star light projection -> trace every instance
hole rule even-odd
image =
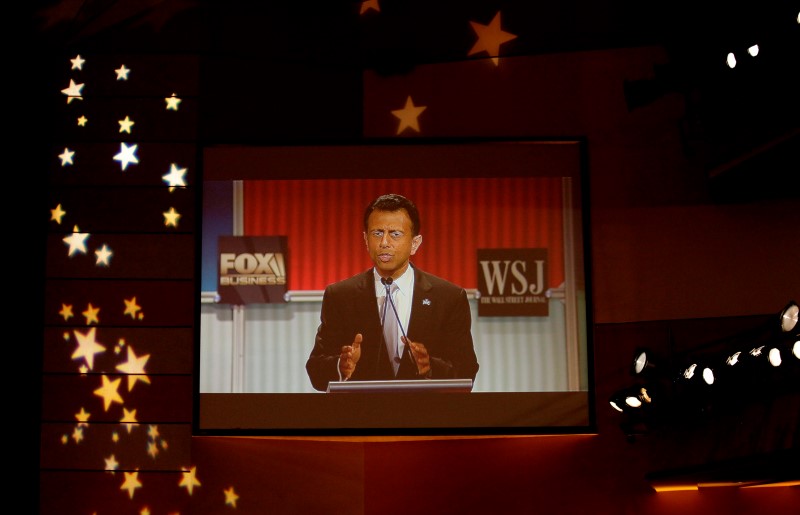
[[[103,412],[110,412],[116,405],[123,411],[119,421],[124,434],[133,436],[141,426],[137,416],[137,409],[127,407],[125,394],[131,394],[138,385],[151,385],[151,379],[145,367],[151,358],[150,354],[137,355],[132,345],[122,339],[114,347],[115,354],[123,349],[124,358],[113,367],[124,376],[114,377],[106,373],[93,376],[86,375],[95,370],[98,356],[104,355],[110,346],[100,341],[100,329],[94,326],[85,331],[77,329],[65,333],[63,339],[66,344],[74,342],[75,346],[70,358],[77,363],[79,372],[88,377],[98,377],[99,384],[92,390],[92,394],[100,403]],[[94,425],[90,423],[91,413],[86,406],[80,406],[74,417],[76,421],[71,433],[62,435],[60,439],[61,445],[103,445],[102,441],[98,442]],[[162,438],[157,425],[149,424],[146,433],[147,440],[142,451],[153,461],[170,448],[167,441]],[[138,468],[133,471],[126,471],[119,488],[127,493],[129,501],[146,486],[139,477]],[[191,496],[196,488],[202,484],[198,478],[196,467],[183,468],[177,487],[182,488]],[[124,300],[124,314],[135,320],[143,320],[142,309],[135,296]],[[115,453],[103,458],[102,469],[113,474],[124,465],[119,463]],[[84,312],[88,324],[98,324],[100,308],[90,304]],[[238,496],[231,485],[224,495],[226,504],[234,507]],[[72,318],[73,307],[63,303],[59,314],[66,320]],[[114,432],[110,443],[116,446],[124,439],[118,432]],[[122,392],[123,378],[127,378],[127,387]]]
[[[501,29],[501,14],[499,10],[488,25],[472,21],[470,25],[477,36],[477,40],[469,51],[468,56],[484,53],[488,54],[495,66],[499,66],[500,46],[518,37]],[[399,120],[396,136],[408,130],[420,133],[419,117],[428,106],[416,106],[409,94],[403,108],[392,110],[391,114]],[[361,6],[361,15],[369,10],[380,11],[377,0],[365,0]]]
[[[116,337],[116,344],[107,343],[103,336],[114,330],[101,327],[102,313],[120,313],[132,324],[145,323],[145,309],[135,294],[122,298],[119,305],[107,306],[106,302],[88,302],[82,307],[76,307],[70,302],[59,302],[58,318],[74,326],[62,333],[60,340],[71,347],[68,354],[80,376],[94,384],[74,408],[74,426],[57,436],[59,445],[102,451],[98,468],[112,475],[119,474],[116,487],[128,502],[140,499],[147,490],[147,475],[140,475],[138,455],[151,462],[164,459],[170,447],[156,425],[145,426],[139,420],[139,407],[134,405],[143,388],[147,390],[160,379],[152,379],[147,367],[157,356],[136,351],[137,343],[129,338]],[[92,220],[80,220],[71,215],[68,203],[56,201],[50,211],[49,221],[58,228],[66,224],[73,229],[62,237],[70,264],[90,255],[97,268],[108,268],[113,265],[116,254],[109,244],[102,242],[90,247],[93,237],[78,226],[91,225]],[[120,142],[119,152],[108,156],[108,173],[134,174],[148,154],[138,154],[148,144],[128,141]],[[77,131],[89,124],[84,113],[74,113],[74,109],[87,109],[96,99],[84,95],[85,82],[92,83],[88,78],[75,76],[69,80],[69,86],[61,90],[66,97],[68,119],[77,120]],[[64,146],[58,152],[59,173],[81,174],[82,169],[78,153],[90,152],[99,147],[85,145],[77,149]],[[136,126],[130,112],[113,118],[96,115],[93,125],[107,127],[108,135],[121,134],[132,135]],[[201,486],[196,467],[179,466],[175,487],[190,496]],[[187,187],[187,168],[173,162],[162,178],[164,187],[170,192]],[[163,218],[165,227],[177,228],[181,215],[173,206],[153,205],[152,210],[153,217]],[[166,109],[159,98],[152,98],[153,112],[178,111],[181,100],[175,92],[166,98]],[[129,65],[121,64],[114,70],[117,80],[114,87],[125,88],[133,72]],[[238,497],[232,486],[226,485],[227,490],[220,489],[220,503],[235,508]],[[79,54],[69,61],[71,73],[78,73],[90,68],[89,61]],[[111,427],[107,421],[90,423],[91,415],[96,411],[110,416],[120,425]],[[135,507],[137,514],[149,514],[151,507],[141,504]],[[142,436],[147,438],[141,446],[137,443]],[[99,499],[111,494],[106,492]]]
[[[415,106],[411,97],[409,95],[406,100],[405,106],[401,109],[390,111],[394,116],[400,120],[396,134],[398,135],[408,128],[413,130],[416,132],[420,132],[418,118],[427,107],[428,106]]]
[[[120,151],[111,158],[119,163],[121,171],[126,172],[130,166],[139,164],[139,157],[137,153],[139,145],[135,143],[120,142]],[[68,246],[68,256],[88,253],[85,242],[89,238],[89,234],[80,232],[76,224],[73,233],[63,239]],[[168,173],[163,176],[163,180],[169,187],[169,191],[173,192],[177,187],[187,187],[186,178],[187,168],[182,168],[173,163]],[[111,267],[111,259],[115,252],[105,243],[94,251],[96,259],[95,265],[99,267]],[[70,86],[62,90],[63,94],[67,95],[67,103],[74,99],[85,100],[81,95],[84,84],[76,84],[75,79],[70,79]],[[63,150],[58,156],[62,168],[75,166],[76,151],[64,146]],[[161,211],[165,226],[177,228],[181,214],[170,206],[168,212]],[[122,119],[118,120],[119,133],[132,134],[132,129],[135,123],[128,114]],[[66,213],[62,204],[58,204],[51,212],[50,220],[60,225]],[[176,93],[172,93],[170,97],[166,97],[166,110],[177,110],[181,99],[177,97]],[[79,55],[70,60],[72,70],[82,70],[87,60]],[[118,80],[123,81],[127,80],[131,70],[123,64],[115,70]],[[89,120],[82,114],[78,119],[78,126],[84,127]]]
[[[361,4],[360,10],[360,14],[363,14],[371,10],[378,12],[380,12],[380,8],[378,0],[363,0]]]
[[[68,97],[66,101],[68,105],[74,100],[82,100],[82,90],[85,84],[79,84],[75,83],[73,79],[71,79],[68,87],[60,91]]]
[[[176,93],[172,93],[170,97],[165,98],[166,104],[167,104],[166,109],[171,110],[177,111],[179,109],[179,105],[182,100],[176,96]]]
[[[469,22],[478,37],[478,39],[468,54],[470,56],[483,52],[487,52],[495,66],[499,66],[499,60],[500,46],[505,43],[515,39],[516,35],[506,32],[501,29],[501,14],[499,10],[488,25],[484,25],[476,22]]]

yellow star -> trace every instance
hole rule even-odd
[[[132,319],[136,319],[136,315],[142,308],[136,304],[136,298],[134,295],[130,300],[124,299],[125,306],[126,306],[124,311],[123,316],[130,315]],[[125,343],[120,343],[123,345]]]
[[[140,512],[140,515],[151,515],[151,513],[149,509],[149,507],[145,506],[145,508],[144,506]]]
[[[74,443],[80,443],[83,439],[83,433],[82,428],[78,427],[76,427],[73,431],[71,438],[76,442]]]
[[[92,327],[87,333],[83,334],[76,330],[73,332],[78,342],[78,346],[71,356],[73,360],[83,358],[90,371],[93,367],[94,355],[106,351],[105,347],[96,341],[95,336],[96,328]]]
[[[119,120],[118,122],[120,126],[119,132],[121,133],[125,132],[129,134],[131,133],[131,128],[134,124],[136,122],[132,122],[127,114],[124,120]]]
[[[470,22],[471,25],[478,38],[468,55],[471,55],[482,52],[487,52],[496,66],[499,65],[499,50],[501,45],[516,38],[516,35],[503,31],[500,26],[501,22],[501,15],[499,10],[489,25],[485,25],[474,22]]]
[[[134,425],[138,423],[136,416],[136,409],[129,411],[123,407],[123,411],[124,413],[122,418],[120,421],[121,424],[125,424],[128,432],[130,434]]]
[[[111,436],[111,440],[116,443],[120,441],[119,434],[115,431],[114,431]]]
[[[235,493],[233,485],[224,491],[225,499],[225,504],[233,507],[234,509],[236,506],[236,502],[240,497]]]
[[[82,114],[82,116],[78,118],[77,122],[78,126],[83,127],[87,125],[88,119],[84,116]]]
[[[66,435],[62,435],[60,439],[61,444],[64,445],[68,444],[69,439],[68,435],[64,434]]]
[[[72,307],[71,305],[63,304],[62,302],[62,307],[59,313],[63,318],[66,321],[73,317]]]
[[[194,486],[201,486],[201,483],[195,478],[196,472],[196,467],[192,467],[188,472],[183,472],[183,476],[180,481],[178,487],[186,487],[190,497],[193,493]]]
[[[108,248],[105,243],[101,248],[95,251],[97,258],[96,262],[96,266],[109,266],[109,262],[113,252]]]
[[[77,224],[73,228],[73,233],[69,236],[63,238],[63,240],[69,247],[68,256],[72,256],[76,251],[84,254],[87,252],[85,242],[89,235],[88,233],[80,233]]]
[[[172,93],[171,97],[164,98],[167,104],[166,110],[173,110],[177,111],[180,103],[181,99],[176,96],[176,93]]]
[[[408,96],[404,108],[391,111],[392,114],[400,120],[396,135],[397,134],[401,134],[406,128],[410,128],[419,133],[418,117],[428,106],[415,106],[410,95]]]
[[[159,453],[159,450],[156,442],[150,441],[147,445],[147,453],[154,459],[156,458]]]
[[[139,357],[136,356],[132,348],[129,345],[127,355],[127,362],[116,366],[116,369],[124,373],[128,374],[128,391],[132,390],[137,381],[142,381],[150,385],[149,377],[145,373],[144,367],[150,356],[149,354]]]
[[[116,471],[118,467],[118,463],[116,460],[114,455],[112,455],[108,458],[105,458],[105,470],[108,471],[112,472]]]
[[[159,437],[159,433],[158,429],[156,425],[150,425],[148,428],[148,437],[153,440],[155,440]]]
[[[179,218],[180,219],[181,215],[172,206],[168,212],[163,212],[165,226],[169,227],[170,226],[177,227]]]
[[[104,410],[107,412],[112,402],[116,402],[120,404],[125,403],[118,393],[118,388],[122,378],[118,378],[111,382],[106,375],[102,375],[102,386],[94,391],[94,394],[103,398],[104,402]]]
[[[80,426],[88,426],[88,421],[91,415],[82,407],[80,412],[75,415],[75,416],[79,423],[77,424]]]
[[[131,500],[134,495],[134,491],[138,488],[142,487],[141,483],[138,479],[138,470],[134,472],[124,472],[125,476],[125,480],[120,488],[122,490],[128,490],[129,496]]]
[[[92,323],[98,324],[99,322],[98,314],[101,308],[94,308],[91,303],[89,303],[87,309],[81,313],[86,319],[86,325],[90,325]]]
[[[363,14],[369,10],[375,10],[376,12],[380,12],[380,8],[377,0],[363,0],[361,4],[360,14]]]
[[[62,208],[60,203],[53,209],[51,209],[51,221],[54,221],[60,225],[63,217],[66,213]]]

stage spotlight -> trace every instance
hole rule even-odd
[[[684,379],[691,380],[693,379],[695,375],[695,371],[697,367],[697,363],[692,363],[683,371],[682,375]]]
[[[792,332],[797,328],[798,318],[798,313],[800,312],[800,308],[796,302],[792,300],[787,305],[780,313],[780,326],[783,333]]]
[[[792,347],[792,354],[793,354],[795,358],[800,359],[800,339],[796,339],[793,344]]]
[[[647,349],[643,348],[638,348],[635,352],[631,371],[634,376],[643,375],[650,369],[654,369],[656,365],[651,352]]]
[[[693,362],[681,372],[681,376],[686,383],[690,385],[697,384],[700,380],[707,385],[713,385],[716,379],[714,370],[710,365]]]
[[[735,68],[737,63],[735,55],[731,52],[729,54],[728,52],[726,59],[726,63],[728,67],[732,69]]]
[[[780,349],[774,347],[769,350],[767,355],[769,363],[774,367],[780,366],[782,361]]]
[[[741,351],[737,351],[730,355],[726,358],[726,365],[731,366],[731,367],[736,365],[741,362],[740,361]]]
[[[630,412],[639,410],[651,404],[653,400],[651,393],[648,387],[639,385],[626,388],[613,394],[609,400],[609,404],[616,410],[620,412]]]
[[[709,385],[714,384],[715,378],[714,372],[712,368],[707,366],[702,368],[702,377],[705,383]]]

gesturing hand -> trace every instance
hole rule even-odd
[[[356,365],[360,358],[361,354],[361,350],[362,334],[358,332],[355,336],[353,343],[342,347],[340,352],[339,367],[339,371],[344,379],[349,379],[355,369]]]
[[[405,336],[401,336],[402,341],[409,346],[410,351],[413,358],[416,363],[418,371],[418,375],[426,375],[431,371],[430,362],[430,356],[424,344],[410,340]]]

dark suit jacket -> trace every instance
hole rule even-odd
[[[393,372],[385,346],[375,292],[373,268],[329,286],[324,291],[320,321],[313,349],[306,363],[307,372],[314,388],[325,392],[329,382],[339,380],[338,363],[341,347],[352,343],[357,332],[362,334],[361,357],[350,380],[421,379],[414,364],[408,356],[404,356],[396,377]],[[479,367],[474,350],[471,328],[471,314],[465,290],[459,286],[414,267],[415,282],[410,319],[406,332],[411,340],[425,345],[431,358],[431,379],[469,378],[474,380]]]

